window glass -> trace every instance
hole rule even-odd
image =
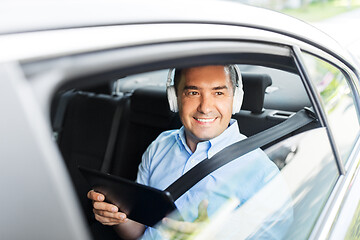
[[[343,162],[346,163],[347,160],[359,132],[359,125],[352,91],[348,84],[347,80],[343,73],[339,69],[328,63],[312,55],[304,53],[304,60],[311,79],[314,83],[319,94],[331,128],[332,133],[334,137]]]
[[[200,230],[189,236],[179,239],[282,239],[308,239],[315,224],[328,198],[339,175],[325,128],[317,128],[284,140],[265,150],[265,152],[271,160],[281,159],[286,162],[279,173],[271,177],[270,181],[250,198],[244,202],[236,196],[232,197],[225,197],[224,192],[231,188],[236,189],[246,188],[241,183],[242,174],[235,174],[224,176],[222,185],[208,193],[209,207],[211,201],[217,200],[217,206],[209,216],[209,221],[204,224]],[[182,211],[189,215],[197,209],[197,205]],[[244,177],[250,185],[253,180],[254,176],[248,174]],[[170,232],[171,239],[177,239],[175,234]],[[314,150],[314,143],[319,147]]]
[[[292,207],[294,212],[294,216],[292,224],[288,230],[284,239],[308,239],[310,233],[313,228],[320,213],[324,206],[339,175],[328,137],[324,128],[317,128],[288,139],[266,150],[266,152],[271,159],[276,162],[276,159],[285,157],[285,166],[282,168],[281,173],[287,183],[292,199]]]
[[[239,161],[233,161],[223,168],[217,170],[198,183],[180,199],[175,202],[181,214],[181,219],[190,223],[201,223],[195,227],[196,231],[184,235],[169,229],[161,222],[155,227],[158,231],[148,227],[145,238],[151,236],[153,240],[162,235],[169,239],[308,239],[324,207],[339,176],[337,167],[327,133],[326,128],[319,128],[318,123],[313,123],[307,126],[307,131],[292,136],[282,140],[263,150],[258,149]],[[244,76],[248,74],[269,75],[272,80],[272,85],[266,89],[265,96],[264,111],[258,115],[245,110],[231,117],[238,121],[240,132],[247,136],[246,127],[253,129],[273,126],[283,121],[289,116],[277,117],[272,113],[288,111],[293,113],[305,107],[312,107],[300,77],[296,74],[263,66],[251,65],[239,65]],[[134,75],[123,78],[118,81],[117,91],[124,92],[131,92],[141,87],[152,86],[148,89],[160,89],[164,91],[151,91],[136,95],[136,90],[130,99],[136,103],[132,105],[132,117],[136,117],[136,121],[130,122],[129,129],[135,129],[144,136],[140,139],[148,145],[165,129],[169,128],[169,123],[174,116],[170,114],[164,114],[168,109],[165,92],[168,69]],[[199,151],[188,155],[186,151],[176,155],[176,165],[183,161],[180,168],[166,163],[161,167],[160,163],[147,165],[149,173],[166,169],[167,173],[158,178],[156,185],[149,181],[149,186],[164,189],[179,176],[206,157],[201,151],[207,149],[209,156],[218,150],[211,148],[211,143],[205,141],[198,144]],[[200,204],[207,199],[206,215],[199,215]],[[175,143],[165,146],[177,146],[184,147],[184,140],[179,135]],[[221,142],[232,139],[236,134],[228,133]],[[133,144],[129,150],[133,151],[138,144]],[[173,129],[182,127],[180,123]],[[138,142],[139,136],[133,140]],[[181,173],[174,172],[177,168]],[[180,217],[169,215],[176,219]]]
[[[201,181],[195,185],[193,190],[186,193],[186,204],[177,202],[183,219],[187,222],[199,222],[200,204],[204,199],[208,200],[207,211],[207,220],[196,226],[197,230],[189,235],[180,235],[175,231],[168,229],[161,223],[157,226],[161,233],[171,239],[308,239],[339,176],[337,167],[326,129],[319,127],[318,123],[313,123],[307,126],[307,131],[303,132],[282,140],[262,151],[258,149],[239,161],[232,162],[208,176],[211,180]],[[305,107],[312,107],[299,75],[261,66],[249,65],[239,65],[243,73],[269,74],[273,83],[267,92],[264,107],[264,112],[260,114],[254,114],[244,111],[232,117],[238,120],[240,130],[243,134],[244,125],[255,128],[259,125],[275,125],[279,119],[272,117],[271,112],[288,110],[294,112]],[[289,99],[295,95],[299,98],[297,102]],[[208,190],[205,192],[195,190],[200,188]],[[205,142],[197,147],[206,147]],[[196,157],[196,152],[190,158]]]
[[[161,70],[133,75],[128,76],[123,78],[116,81],[114,85],[114,91],[124,93],[129,92],[133,92],[135,89],[145,87],[156,87],[165,89],[168,72],[169,70],[167,69],[165,70]]]
[[[359,239],[360,235],[360,230],[358,226],[359,226],[360,222],[360,201],[359,201],[356,209],[352,219],[349,227],[346,234],[345,239],[345,240],[358,239]]]
[[[267,88],[265,94],[264,109],[273,109],[287,111],[291,111],[295,112],[300,110],[305,106],[310,107],[311,103],[303,86],[302,82],[300,78],[297,74],[273,68],[255,65],[238,65],[243,73],[256,73],[267,74],[271,77],[272,81],[272,85]]]

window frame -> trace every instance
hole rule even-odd
[[[329,122],[327,118],[326,114],[322,108],[321,102],[318,96],[316,88],[312,82],[304,61],[301,55],[301,49],[294,45],[293,50],[294,57],[299,70],[300,76],[307,90],[313,105],[315,109],[315,111],[318,115],[319,120],[322,126],[326,128],[330,142],[335,158],[338,168],[340,175],[344,175],[345,171],[343,163],[341,161],[340,155],[336,143],[335,145],[334,137],[331,130]]]
[[[341,210],[344,206],[343,204],[349,194],[348,190],[356,171],[359,160],[355,157],[360,153],[360,135],[359,133],[354,143],[354,147],[349,156],[345,166],[342,162],[334,138],[331,132],[331,127],[328,122],[326,114],[322,108],[315,86],[313,85],[310,77],[306,69],[306,66],[302,57],[302,52],[304,52],[325,61],[338,69],[343,73],[354,97],[354,103],[356,110],[358,119],[360,122],[359,111],[360,111],[359,82],[357,74],[347,67],[347,66],[337,59],[323,52],[316,52],[316,53],[308,51],[305,49],[301,49],[297,46],[293,46],[293,53],[296,60],[296,63],[301,71],[301,77],[305,79],[304,83],[308,84],[307,89],[312,92],[309,96],[312,96],[316,107],[320,114],[319,117],[328,130],[329,134],[329,139],[334,148],[333,147],[335,158],[339,168],[340,175],[328,200],[317,222],[314,227],[309,239],[320,239],[325,238],[334,231],[336,225],[340,225],[337,221]]]
[[[150,70],[154,70],[175,65],[178,66],[180,62],[186,59],[196,60],[203,59],[210,56],[217,58],[221,56],[227,56],[228,63],[242,61],[238,54],[244,54],[245,47],[239,48],[242,44],[247,43],[254,44],[260,46],[265,46],[270,56],[285,56],[295,62],[295,67],[294,71],[298,71],[310,98],[315,108],[316,113],[320,116],[320,121],[323,126],[328,126],[326,119],[324,116],[313,88],[305,71],[302,66],[301,56],[299,47],[282,44],[276,44],[272,42],[263,42],[251,40],[242,41],[233,39],[229,40],[197,40],[178,42],[155,43],[151,45],[138,46],[133,49],[129,47],[98,52],[88,52],[84,54],[79,54],[73,57],[78,60],[76,66],[72,60],[67,66],[66,60],[59,58],[44,60],[49,63],[45,67],[41,65],[44,61],[36,62],[28,62],[22,65],[24,71],[28,78],[34,85],[35,92],[38,86],[47,85],[49,90],[43,95],[39,95],[40,101],[44,103],[50,103],[44,99],[51,99],[53,91],[61,87],[76,86],[81,81],[85,79],[91,82],[96,82],[97,76],[107,73],[110,78],[116,75],[116,71],[123,72],[127,74],[140,73]],[[326,206],[322,209],[320,217],[329,211],[329,202],[333,202],[333,193],[338,191],[339,187],[338,184],[341,179],[341,174],[335,188],[327,202]],[[58,64],[58,60],[63,64],[62,74],[52,74],[51,69]],[[194,42],[198,43],[199,48],[196,52],[192,47],[184,52],[181,46]],[[318,219],[311,236],[316,235],[322,228],[316,226],[325,221],[324,217]],[[42,69],[38,72],[30,71],[40,65]],[[101,56],[104,61],[99,67],[99,61],[96,59]],[[89,71],[89,63],[94,64],[95,68]],[[154,53],[158,55],[154,65],[154,57],[151,57]],[[259,48],[258,53],[264,54],[263,49]],[[139,51],[139,48],[143,48],[150,51]],[[212,50],[212,55],[204,52]],[[147,56],[139,59],[137,55]],[[284,49],[279,53],[275,49]],[[43,84],[45,80],[51,84]],[[330,138],[330,143],[333,144],[333,140]],[[54,78],[49,81],[49,77]],[[335,155],[335,160],[339,157]],[[227,62],[222,59],[221,62]],[[252,51],[251,54],[257,53]],[[49,106],[44,106],[49,109]]]

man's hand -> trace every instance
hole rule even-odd
[[[87,197],[93,201],[93,211],[95,215],[95,219],[104,225],[107,225],[111,226],[126,222],[129,220],[128,219],[125,213],[119,212],[119,209],[115,205],[104,202],[105,198],[106,197],[102,194],[98,193],[93,190],[92,190],[88,192]]]
[[[160,230],[164,235],[165,236],[170,239],[186,239],[188,238],[202,228],[205,224],[209,222],[209,220],[207,212],[208,201],[206,200],[202,200],[204,201],[201,201],[198,207],[198,216],[194,222],[190,222],[178,221],[168,218],[164,218],[162,222],[163,224],[162,229]]]

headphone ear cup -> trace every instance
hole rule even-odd
[[[173,112],[178,112],[178,106],[176,93],[175,88],[174,86],[170,86],[168,87],[167,88],[167,96],[169,104],[170,110]]]
[[[239,87],[236,87],[233,100],[233,107],[232,114],[234,114],[240,112],[241,106],[242,106],[243,98],[243,89]]]

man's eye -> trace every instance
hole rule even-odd
[[[215,95],[224,95],[224,93],[222,92],[215,92]]]
[[[190,96],[193,96],[198,95],[198,92],[192,91],[188,92],[189,97]]]

